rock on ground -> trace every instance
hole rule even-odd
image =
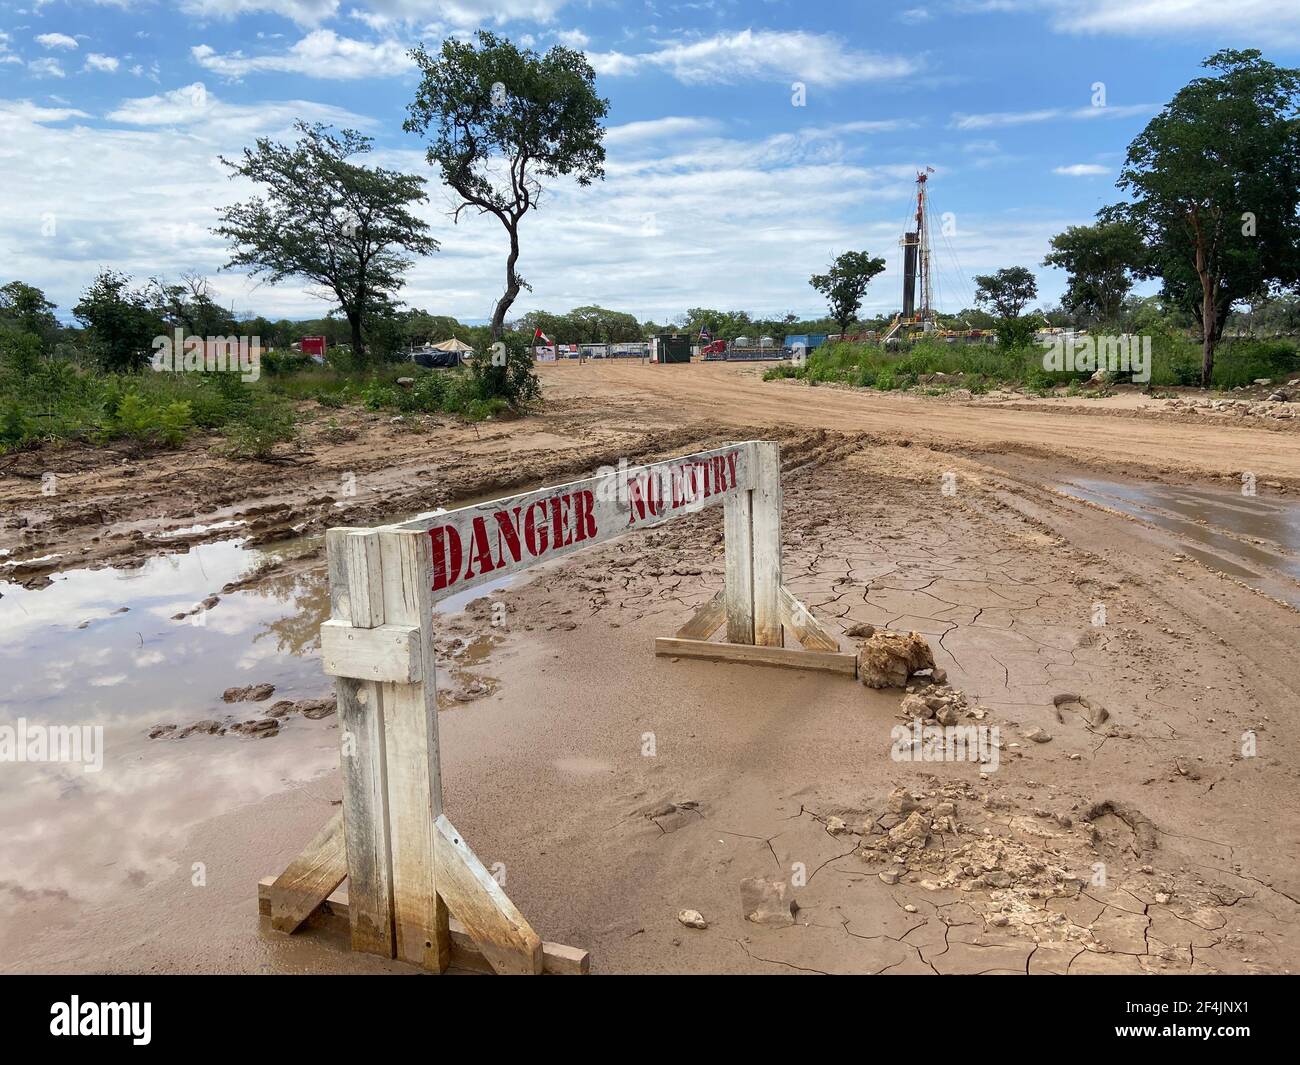
[[[793,899],[787,897],[789,886],[785,881],[768,879],[763,876],[742,879],[740,886],[742,908],[746,919],[754,923],[776,927],[789,926],[795,924],[794,911],[796,907]]]
[[[906,687],[908,679],[912,674],[924,669],[935,669],[935,664],[931,650],[926,640],[917,632],[901,633],[882,630],[877,631],[864,642],[858,652],[858,675],[863,684],[871,688]]]

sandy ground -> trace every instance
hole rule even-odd
[[[874,691],[839,676],[653,657],[653,637],[671,634],[722,582],[721,520],[716,510],[583,553],[491,595],[508,607],[507,624],[485,634],[473,609],[449,627],[492,638],[472,666],[491,682],[480,699],[447,707],[440,719],[446,811],[486,864],[505,863],[507,891],[545,938],[589,948],[595,972],[1287,972],[1299,962],[1295,710],[1295,513],[1285,502],[1300,479],[1300,453],[1291,427],[1196,421],[1093,401],[1031,409],[761,383],[753,367],[547,366],[548,411],[519,423],[482,429],[417,429],[357,415],[352,441],[312,443],[291,466],[247,475],[202,452],[97,471],[76,452],[30,456],[28,470],[65,464],[59,495],[42,499],[30,476],[0,479],[0,498],[29,524],[4,530],[15,557],[48,549],[61,535],[79,565],[138,560],[165,547],[149,535],[169,526],[208,524],[275,499],[299,517],[261,531],[400,515],[519,484],[578,476],[602,464],[759,435],[782,441],[786,584],[836,632],[862,622],[923,633],[978,724],[997,731],[997,764],[907,760],[890,730],[908,722],[898,690]],[[338,775],[327,771],[197,822],[174,849],[173,870],[83,899],[49,901],[40,882],[18,883],[1,967],[14,971],[407,971],[398,964],[357,957],[324,935],[276,936],[257,919],[253,885],[287,863],[335,808]],[[799,910],[787,928],[745,921],[738,886],[748,876],[788,881]],[[328,718],[262,741],[200,736],[146,745],[142,762],[186,743],[328,746],[336,734]],[[133,523],[144,532],[121,555],[100,554],[109,534]],[[363,491],[312,503],[349,470]],[[1244,499],[1236,488],[1242,470],[1258,475],[1260,496]],[[682,927],[680,909],[699,910],[708,929]],[[193,860],[209,871],[201,890],[190,883]]]

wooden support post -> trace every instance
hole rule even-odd
[[[437,865],[442,887],[451,907],[496,973],[506,975],[537,975],[543,972],[542,941],[446,817],[440,814],[435,823]]]
[[[393,915],[382,685],[375,681],[336,676],[343,789],[343,816],[350,900],[349,915],[353,949],[393,957]],[[381,564],[378,535],[370,530],[330,529],[326,537],[332,619],[360,628],[375,628],[383,623]]]
[[[274,881],[268,893],[269,909],[273,927],[278,931],[292,934],[343,881],[347,872],[342,816],[341,812],[335,814],[301,854]]]
[[[655,640],[655,655],[741,663],[837,673],[851,677],[856,675],[856,656],[852,654],[760,646],[667,637],[660,637]]]
[[[781,518],[782,498],[779,443],[772,441],[757,441],[751,445],[754,462],[754,487],[751,494],[752,502],[753,615],[754,643],[761,646],[778,647],[784,646],[780,606],[780,592],[782,585],[782,547]]]
[[[726,633],[728,642],[736,644],[754,644],[754,601],[752,523],[752,491],[746,489],[726,499],[724,506]],[[754,453],[752,447],[748,450],[748,459],[752,463]]]
[[[571,946],[542,941],[542,973],[549,975],[585,975],[590,971],[589,951]],[[449,920],[452,955],[451,966],[489,973],[496,971],[461,922],[452,916]],[[337,890],[320,902],[304,924],[309,927],[322,929],[333,935],[347,934],[349,905],[345,886]],[[272,916],[271,893],[276,877],[264,877],[259,882],[259,913],[264,916]]]
[[[725,589],[719,591],[709,600],[700,606],[692,616],[677,632],[677,637],[687,639],[707,640],[722,624],[726,616]]]
[[[378,534],[383,577],[382,595],[385,626],[402,625],[415,627],[417,642],[414,652],[418,666],[415,681],[382,683],[396,957],[441,973],[451,958],[447,907],[438,892],[435,871],[435,821],[443,812],[437,717],[436,680],[432,630],[432,575],[430,537],[415,530],[381,529]]]

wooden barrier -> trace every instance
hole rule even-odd
[[[726,571],[724,587],[669,638],[656,639],[656,654],[823,670],[854,675],[856,661],[782,584],[780,454],[776,442],[750,441],[375,529],[330,529],[326,536],[331,615],[321,629],[323,669],[336,678],[343,787],[342,809],[279,876],[261,883],[260,905],[275,930],[292,934],[313,919],[346,920],[352,949],[399,959],[436,972],[465,957],[498,973],[586,972],[587,952],[542,942],[444,813],[440,773],[432,609],[436,601],[574,551],[720,503],[724,508]],[[805,649],[784,647],[787,632]],[[726,642],[709,639],[725,624]],[[337,892],[346,877],[346,904]]]

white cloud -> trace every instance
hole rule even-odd
[[[37,43],[47,50],[60,49],[75,50],[79,47],[76,39],[63,33],[52,32],[38,35],[35,39]]]
[[[959,14],[1045,13],[1053,30],[1064,33],[1170,37],[1213,34],[1219,38],[1256,44],[1263,38],[1274,44],[1300,42],[1300,6],[1292,0],[951,0],[950,9]]]
[[[330,30],[314,30],[292,45],[287,52],[247,56],[240,50],[222,55],[206,44],[192,46],[192,58],[203,68],[230,79],[239,79],[251,73],[282,72],[323,79],[343,80],[399,75],[411,67],[407,45],[393,39],[372,43],[341,36]]]
[[[117,58],[97,53],[89,53],[86,58],[85,69],[112,73],[118,70],[120,62]]]
[[[745,30],[698,39],[665,42],[654,50],[634,55],[620,52],[591,53],[588,57],[597,73],[613,76],[637,73],[647,69],[663,69],[683,84],[722,84],[748,80],[784,82],[801,81],[811,85],[830,86],[904,77],[921,69],[919,59],[858,51],[848,48],[841,38],[831,34],[800,31]]]
[[[1179,36],[1210,31],[1238,39],[1266,34],[1271,42],[1300,40],[1300,6],[1291,0],[1108,0],[1049,0],[1054,28],[1070,32],[1139,35]]]
[[[668,116],[658,119],[631,122],[610,127],[606,130],[605,145],[613,147],[651,141],[697,136],[715,132],[721,124],[717,120],[697,117]]]
[[[202,127],[203,136],[219,139],[229,136],[247,136],[270,128],[288,130],[297,116],[338,126],[363,129],[373,124],[370,119],[344,109],[303,100],[291,100],[273,103],[231,104],[220,99],[200,81],[187,86],[152,96],[127,99],[105,116],[108,121],[130,126],[147,127]]]
[[[218,207],[247,197],[253,188],[241,179],[232,180],[217,156],[235,157],[259,135],[290,141],[295,118],[365,128],[368,119],[337,108],[298,99],[227,103],[208,91],[200,106],[184,111],[186,89],[151,97],[127,100],[102,120],[89,125],[85,111],[41,106],[33,102],[0,100],[0,171],[5,174],[5,194],[0,199],[0,249],[6,274],[43,288],[65,313],[104,264],[123,270],[140,280],[195,269],[215,277],[224,301],[242,309],[272,307],[294,317],[323,313],[323,304],[300,287],[259,288],[241,275],[217,275],[227,256],[222,242],[210,233]],[[21,165],[34,157],[43,161],[40,168]]]
[[[233,19],[243,14],[256,13],[268,13],[280,15],[302,25],[315,25],[334,16],[340,7],[339,0],[181,0],[180,6],[183,13],[204,18]]]
[[[1065,176],[1082,177],[1106,175],[1110,172],[1108,167],[1097,164],[1087,164],[1082,163],[1055,167],[1053,173]]]
[[[66,76],[62,66],[57,59],[50,57],[44,57],[28,62],[28,70],[38,77],[51,77],[62,78]]]
[[[555,37],[559,43],[571,48],[580,49],[585,48],[590,42],[588,35],[579,29],[572,29],[556,32]]]
[[[969,130],[1011,126],[1055,120],[1090,120],[1106,118],[1122,118],[1154,113],[1160,109],[1159,104],[1137,104],[1133,105],[1094,107],[1088,106],[1074,109],[1051,108],[1020,112],[1001,112],[974,114],[953,113],[951,124],[956,128]]]
[[[348,13],[372,26],[384,26],[399,22],[410,23],[435,18],[461,28],[474,28],[486,24],[501,24],[515,20],[550,21],[570,0],[359,0]],[[303,26],[316,26],[335,17],[342,6],[339,0],[181,0],[181,11],[200,17],[232,19],[240,15],[257,12],[278,14]]]
[[[587,53],[587,58],[597,75],[618,76],[635,73],[641,66],[641,59],[637,56],[616,51]]]

